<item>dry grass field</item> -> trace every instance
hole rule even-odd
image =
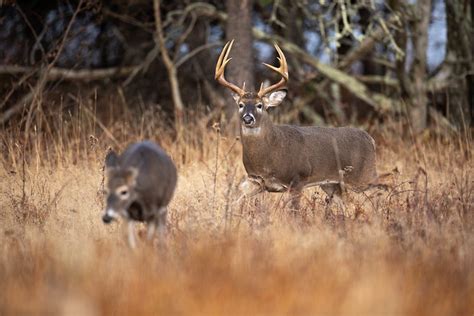
[[[92,106],[81,105],[74,115],[42,113],[29,133],[29,144],[24,146],[24,132],[14,125],[1,133],[0,200],[0,315],[35,314],[82,315],[161,315],[455,315],[474,315],[474,172],[472,142],[463,136],[444,138],[429,133],[417,139],[406,137],[402,140],[397,125],[371,126],[369,130],[377,140],[378,171],[394,173],[387,181],[390,187],[387,191],[374,189],[363,194],[349,193],[347,214],[341,216],[335,207],[327,208],[323,192],[318,188],[306,190],[299,215],[293,216],[289,213],[288,194],[265,194],[237,203],[239,183],[244,177],[239,140],[222,137],[218,131],[198,121],[189,124],[176,141],[156,113],[150,112],[136,118],[128,113],[115,114],[115,119],[108,122],[97,120]],[[157,248],[143,239],[144,227],[140,230],[139,248],[134,252],[128,248],[120,222],[106,227],[101,220],[103,205],[103,160],[109,146],[121,150],[128,143],[145,138],[156,140],[171,154],[179,169],[178,187],[169,210],[166,247]]]

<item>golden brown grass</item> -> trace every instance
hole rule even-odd
[[[96,120],[92,105],[82,104],[74,115],[55,115],[38,121],[25,146],[19,127],[11,127],[3,131],[0,201],[0,314],[62,314],[85,315],[108,314],[134,314],[275,315],[279,314],[364,315],[472,315],[474,308],[474,196],[472,144],[461,137],[445,140],[431,138],[403,141],[377,127],[379,171],[395,170],[389,191],[372,190],[364,195],[350,194],[347,216],[326,216],[324,194],[318,188],[306,191],[299,216],[289,215],[287,194],[265,194],[241,203],[233,203],[238,197],[237,187],[244,174],[238,141],[220,136],[215,129],[207,128],[196,119],[176,142],[156,113],[148,113],[145,121],[122,114],[109,122]],[[100,220],[103,204],[103,180],[102,161],[109,146],[117,147],[142,138],[150,138],[159,142],[173,156],[179,167],[178,189],[169,211],[167,248],[159,250],[142,241],[136,253],[127,248],[120,224],[105,226]]]

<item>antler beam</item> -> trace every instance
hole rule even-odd
[[[236,85],[231,83],[226,80],[224,74],[225,68],[227,64],[232,58],[228,57],[232,47],[234,40],[226,43],[219,57],[216,65],[215,74],[215,79],[222,85],[228,88],[240,96],[245,95],[245,90],[241,88]]]
[[[288,73],[288,67],[286,59],[282,51],[277,44],[274,44],[275,48],[277,51],[279,56],[278,58],[280,65],[278,68],[268,64],[264,63],[263,64],[268,67],[282,76],[281,80],[277,83],[270,86],[266,88],[263,87],[263,83],[261,84],[260,89],[257,95],[261,98],[266,95],[274,91],[280,90],[281,88],[285,87],[287,83],[289,78]]]

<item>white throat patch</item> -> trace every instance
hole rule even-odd
[[[260,135],[261,131],[261,127],[251,128],[244,126],[242,126],[241,130],[243,135],[248,136],[256,136]]]

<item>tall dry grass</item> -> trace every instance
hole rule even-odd
[[[26,144],[21,124],[10,126],[2,132],[2,158],[0,199],[0,314],[61,314],[84,315],[111,314],[179,314],[270,315],[287,314],[356,315],[474,315],[474,185],[471,141],[464,137],[430,137],[400,139],[397,128],[386,125],[370,127],[378,142],[378,170],[393,171],[388,191],[373,190],[362,194],[349,193],[347,216],[340,216],[335,208],[327,208],[324,194],[317,188],[306,191],[299,214],[295,217],[290,215],[287,194],[263,194],[254,199],[235,203],[239,193],[237,188],[245,173],[241,161],[241,146],[235,138],[221,136],[217,128],[207,127],[205,116],[196,115],[177,140],[156,108],[132,115],[125,106],[111,109],[102,116],[92,100],[76,100],[73,108],[49,113],[44,105],[37,115]],[[171,154],[179,168],[178,188],[169,210],[167,247],[159,249],[141,240],[139,249],[134,253],[127,248],[120,223],[105,227],[100,220],[103,204],[103,159],[108,148],[123,149],[126,144],[145,138],[157,141]]]

